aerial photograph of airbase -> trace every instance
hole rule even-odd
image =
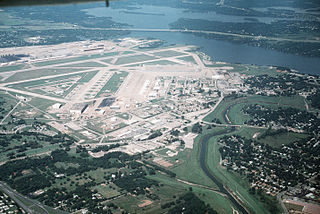
[[[320,214],[320,3],[316,0],[202,0],[148,0],[112,0],[108,1],[60,0],[15,1],[0,1],[0,213],[65,214],[110,213],[229,214],[275,214],[279,213]]]

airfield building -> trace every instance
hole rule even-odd
[[[78,104],[74,104],[70,110],[70,113],[73,114],[81,114],[85,111],[88,106],[88,104],[84,103],[76,103]]]

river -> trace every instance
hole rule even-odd
[[[284,53],[277,51],[256,47],[212,39],[209,39],[191,34],[178,32],[131,32],[130,37],[149,38],[156,38],[161,39],[170,44],[188,44],[197,46],[215,61],[221,61],[233,63],[282,66],[289,67],[300,72],[309,74],[320,75],[320,58],[312,57],[307,57]],[[170,28],[169,24],[181,18],[205,19],[214,21],[233,22],[241,22],[245,21],[243,17],[231,15],[221,15],[213,12],[207,13],[202,13],[192,12],[179,8],[150,5],[137,5],[134,7],[124,7],[121,1],[117,2],[112,2],[112,6],[108,8],[98,5],[84,10],[87,14],[99,17],[109,17],[114,21],[121,23],[125,23],[129,25],[133,28],[148,28],[157,29],[159,28],[166,29]],[[264,17],[258,17],[260,22],[271,23],[274,19]]]
[[[205,173],[218,187],[220,191],[221,192],[227,195],[231,202],[244,214],[248,214],[247,210],[236,200],[234,198],[227,190],[222,183],[218,180],[214,176],[208,167],[206,163],[207,151],[208,143],[211,138],[215,136],[227,134],[233,132],[235,129],[235,127],[232,127],[232,128],[219,131],[212,134],[207,134],[209,135],[204,136],[201,142],[200,162],[200,165],[202,169]]]

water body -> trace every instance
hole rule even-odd
[[[132,32],[130,36],[142,38],[157,38],[173,44],[189,44],[198,46],[215,61],[222,61],[234,63],[265,65],[286,66],[303,73],[320,75],[320,58],[314,58],[282,53],[277,51],[269,50],[263,48],[255,47],[216,40],[179,32]],[[190,12],[180,8],[176,8],[145,5],[138,5],[128,8],[118,7],[114,8],[110,7],[109,8],[98,6],[96,7],[83,10],[89,14],[98,17],[111,17],[113,21],[129,24],[133,28],[142,28],[153,29],[162,28],[169,29],[169,24],[181,18],[204,19],[216,21],[231,22],[244,22],[245,17],[228,15],[221,15],[214,12],[204,13],[200,13]],[[271,18],[258,18],[259,21],[269,23],[276,19]]]
[[[186,44],[199,46],[201,50],[211,57],[213,61],[222,61],[234,63],[265,65],[284,66],[289,67],[302,73],[306,73],[316,75],[320,75],[320,58],[316,58],[293,55],[267,49],[238,44],[201,37],[190,34],[174,32],[132,32],[130,36],[142,38],[158,38],[168,42],[170,44]]]
[[[248,17],[232,15],[228,15],[218,14],[214,12],[206,12],[202,13],[196,12],[191,12],[184,9],[159,6],[141,5],[129,9],[123,8],[114,8],[99,7],[82,10],[88,14],[97,17],[112,17],[113,21],[122,23],[126,23],[136,28],[168,28],[170,23],[175,21],[180,18],[203,19],[212,21],[231,22],[249,22],[244,18],[255,18],[259,20],[259,22],[270,23],[278,19],[267,17]]]
[[[222,182],[221,182],[215,177],[207,166],[206,161],[208,145],[210,139],[215,136],[223,135],[232,133],[236,129],[233,127],[230,129],[225,129],[215,133],[204,136],[201,142],[200,162],[200,166],[205,173],[218,187],[220,192],[226,194],[227,196],[230,200],[236,207],[239,211],[244,214],[248,214],[248,213],[245,207],[241,204],[229,193],[225,187]]]

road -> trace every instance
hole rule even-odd
[[[42,213],[49,214],[49,212],[45,209],[43,205],[42,205],[38,202],[32,200],[24,196],[12,189],[5,183],[0,181],[0,189],[5,193],[12,199],[24,210],[28,213],[34,214],[38,214]],[[25,203],[22,202],[21,199],[25,200],[28,203],[33,204],[30,206],[26,206]],[[37,207],[37,209],[30,209],[30,207]],[[42,210],[40,211],[34,211],[36,210]]]
[[[187,184],[188,185],[202,188],[207,189],[216,193],[224,197],[226,197],[226,194],[222,193],[219,191],[215,189],[211,188],[207,186],[202,185],[195,183],[189,182],[184,180],[178,179],[175,180],[181,183]]]
[[[110,31],[126,31],[147,32],[171,32],[192,33],[196,33],[209,34],[220,35],[237,37],[242,38],[246,38],[258,40],[265,40],[280,41],[297,42],[318,43],[320,43],[320,40],[304,39],[297,39],[283,38],[275,37],[257,36],[244,34],[230,33],[223,32],[217,31],[199,30],[183,29],[172,29],[160,28],[156,29],[149,28],[151,29],[145,28],[91,28],[79,26],[72,28],[70,28],[62,27],[58,29],[63,29],[84,30],[89,30]],[[30,25],[24,27],[27,29],[38,30],[44,30],[42,26]],[[6,27],[1,27],[4,28]]]
[[[3,119],[0,123],[1,126],[3,123],[10,114],[11,116],[11,114],[18,106],[19,104],[20,106],[21,101],[19,101],[9,112]]]

